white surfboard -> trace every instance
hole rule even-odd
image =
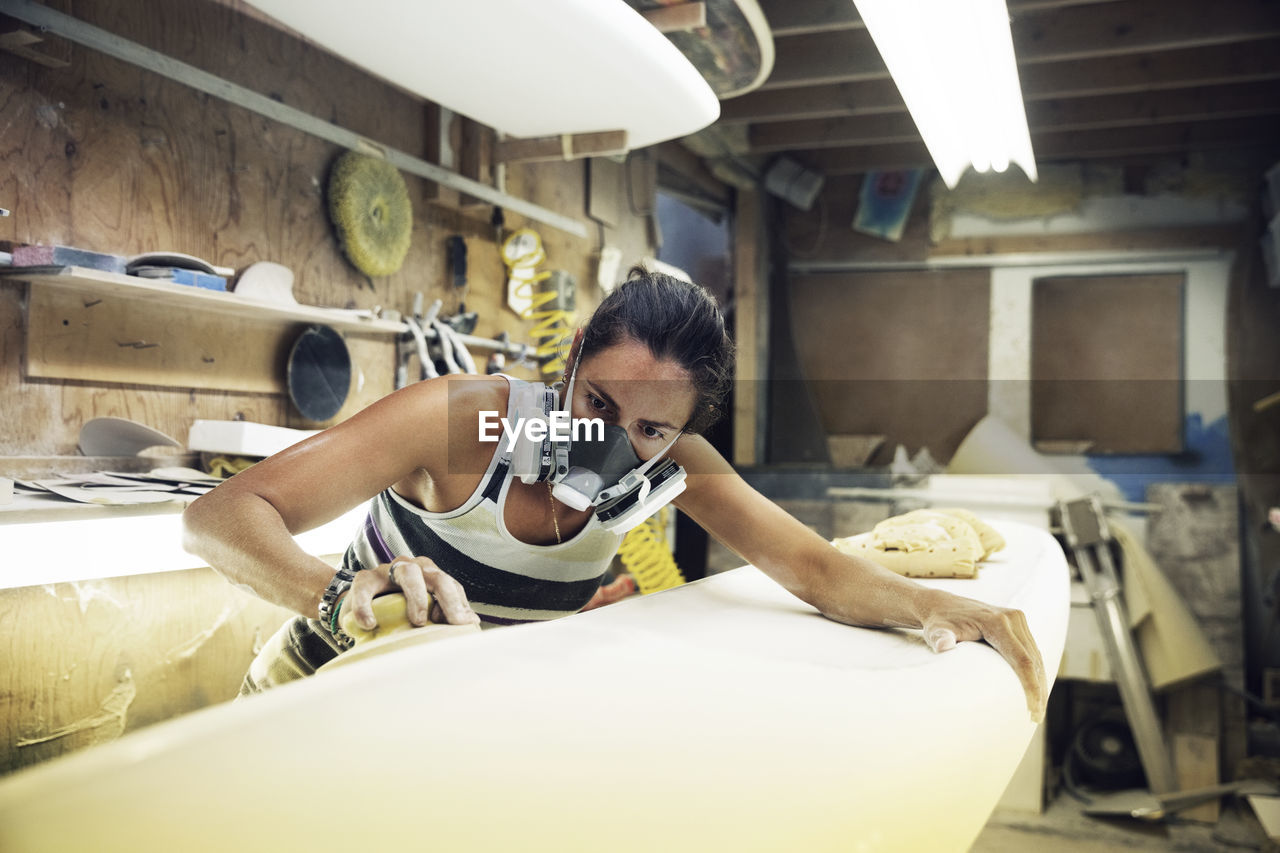
[[[349,61],[405,89],[512,136],[531,137],[617,130],[627,130],[629,148],[639,148],[693,133],[712,123],[719,115],[719,102],[706,80],[668,39],[621,0],[366,0],[358,5],[345,0],[248,0],[252,5]]]
[[[0,783],[0,849],[28,851],[273,850],[890,850],[967,851],[1000,797],[1034,732],[1015,673],[990,647],[969,642],[940,655],[929,652],[917,632],[857,630],[827,620],[748,566],[670,591],[548,623],[492,630],[404,649],[129,735],[119,741],[33,768]],[[1009,547],[983,566],[979,579],[927,582],[968,596],[1024,609],[1051,678],[1061,657],[1068,612],[1068,572],[1061,549],[1050,535],[1027,525],[1001,523]]]

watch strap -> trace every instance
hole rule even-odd
[[[337,624],[337,616],[339,601],[343,594],[349,591],[354,579],[354,572],[344,566],[339,568],[322,595],[318,609],[319,622],[330,631],[343,649],[349,649],[354,643],[354,639]]]

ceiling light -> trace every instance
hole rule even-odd
[[[1007,9],[1004,0],[853,0],[897,86],[947,187],[954,187],[970,164],[977,171],[1003,171],[1016,162],[1033,182],[1037,176],[1016,67]]]

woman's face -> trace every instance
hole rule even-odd
[[[696,392],[688,373],[674,361],[656,359],[645,344],[630,338],[626,338],[602,351],[586,353],[576,374],[573,391],[572,416],[576,418],[597,418],[626,430],[637,456],[645,461],[659,452],[675,438],[691,418],[696,400]]]

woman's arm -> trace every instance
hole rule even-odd
[[[294,543],[293,535],[323,524],[423,468],[431,472],[447,473],[451,381],[442,379],[418,383],[386,397],[346,421],[252,466],[192,503],[183,515],[184,545],[238,585],[247,586],[260,597],[312,617],[335,569],[305,552]],[[451,596],[442,595],[442,604],[448,612]]]
[[[923,586],[864,559],[845,555],[746,483],[708,443],[698,436],[683,436],[671,454],[688,471],[687,488],[675,504],[722,543],[830,619],[857,626],[922,628],[927,643],[936,651],[945,651],[960,641],[986,640],[1011,664],[1022,683],[1033,719],[1042,720],[1048,694],[1041,656],[1021,611],[997,607]]]

